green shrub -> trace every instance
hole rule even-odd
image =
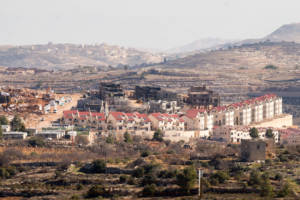
[[[104,186],[102,185],[95,185],[93,186],[89,189],[87,193],[87,197],[92,198],[100,196],[107,196],[107,193]]]
[[[121,175],[119,179],[119,183],[126,183],[128,179],[128,176],[124,175]]]
[[[229,177],[228,173],[221,171],[220,171],[216,172],[216,173],[212,175],[212,178],[217,180],[219,184],[220,183],[225,183],[225,181],[229,179]]]
[[[278,69],[278,67],[271,64],[267,65],[263,68],[266,69],[270,69],[274,70]]]
[[[144,168],[142,167],[138,167],[140,168],[135,169],[133,172],[132,176],[138,178],[143,177],[145,172]]]
[[[284,184],[278,192],[277,195],[279,197],[284,197],[289,196],[292,192],[292,190],[289,184],[287,183],[285,184]]]
[[[106,170],[106,162],[103,160],[94,160],[92,163],[91,172],[94,173],[104,173]]]
[[[152,185],[146,185],[143,189],[142,193],[144,197],[150,196],[154,196],[156,194],[157,190],[157,188],[155,184],[150,184]]]
[[[184,192],[189,193],[190,193],[190,191],[196,182],[197,176],[196,169],[192,166],[185,168],[182,172],[177,175],[177,181],[176,179],[177,185],[179,185]]]
[[[281,173],[277,173],[274,178],[276,180],[280,181],[284,178],[283,177]]]
[[[249,185],[260,185],[262,181],[261,175],[256,171],[252,171],[250,174],[250,178],[248,182]]]
[[[153,140],[156,141],[162,142],[163,140],[163,135],[162,131],[158,129],[158,130],[155,131],[153,136]]]
[[[147,175],[145,176],[144,176],[142,180],[141,185],[142,186],[153,184],[155,184],[157,181],[155,177],[156,176],[151,175]]]
[[[39,137],[34,137],[28,140],[28,144],[33,147],[41,147],[45,146],[45,143],[43,139]]]
[[[81,190],[85,187],[81,184],[77,184],[76,188],[77,190]]]

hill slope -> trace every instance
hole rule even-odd
[[[129,49],[117,46],[103,44],[99,45],[85,45],[63,44],[49,44],[45,45],[41,45],[19,46],[18,47],[12,46],[0,46],[0,66],[11,67],[33,67],[42,69],[65,68],[72,68],[79,65],[86,66],[100,66],[104,68],[110,65],[116,67],[120,64],[125,65],[137,65],[143,63],[157,63],[162,61],[163,59],[161,55],[145,52],[134,49]]]
[[[256,69],[260,69],[269,64],[273,64],[281,68],[295,68],[296,65],[300,65],[300,44],[287,42],[282,42],[278,43],[272,42],[259,42],[261,43],[249,44],[245,44],[240,46],[236,46],[231,48],[223,49],[207,52],[200,53],[182,58],[170,61],[163,65],[161,67],[170,68],[210,68],[214,69],[231,68],[238,68],[243,67]]]
[[[291,24],[287,24],[282,26],[273,32],[269,35],[264,38],[265,39],[272,41],[280,41],[295,42],[300,43],[300,23],[295,23]]]

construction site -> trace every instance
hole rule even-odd
[[[51,121],[55,121],[61,117],[63,110],[68,110],[77,105],[77,102],[81,95],[79,94],[57,94],[49,88],[45,90],[36,90],[28,89],[24,88],[20,89],[10,87],[1,88],[0,99],[0,115],[5,115],[10,121],[15,115],[19,115],[23,119],[25,124],[27,128],[38,129],[36,130],[42,129],[40,128],[51,125]]]

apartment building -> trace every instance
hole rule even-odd
[[[281,144],[290,145],[299,145],[300,143],[300,129],[293,128],[289,128],[287,129],[283,129],[279,130],[280,134],[280,142]]]
[[[205,109],[189,109],[182,118],[184,119],[185,123],[185,129],[188,130],[207,130],[211,131],[213,127],[213,115],[210,113]]]

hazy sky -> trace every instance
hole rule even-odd
[[[165,49],[178,46],[203,38],[212,37],[232,39],[241,39],[263,37],[282,25],[287,23],[300,22],[300,0],[0,0],[0,44],[11,44],[15,45],[45,43],[51,41],[55,43],[85,43],[89,44],[105,42],[109,44],[116,44],[125,46],[146,48]]]

